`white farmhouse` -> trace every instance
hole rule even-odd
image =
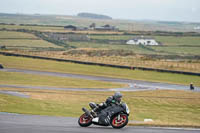
[[[149,38],[141,36],[142,37],[137,37],[127,41],[126,44],[139,45],[159,45],[159,44],[155,39],[151,38]]]
[[[196,26],[198,27],[194,27],[194,30],[200,30],[200,26]]]

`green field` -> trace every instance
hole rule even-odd
[[[39,75],[25,74],[21,73],[11,72],[4,72],[0,71],[0,84],[11,85],[15,85],[40,86],[60,87],[69,88],[120,88],[125,86],[126,85],[107,82],[98,81],[79,79],[70,78],[58,77],[49,76]]]
[[[19,49],[23,50],[25,49],[30,50],[38,48],[63,48],[54,44],[41,39],[32,34],[28,33],[19,32],[11,31],[0,31],[0,46],[6,46],[7,49]]]
[[[119,78],[132,79],[150,81],[161,82],[172,83],[188,85],[192,82],[193,82],[195,86],[200,86],[200,81],[199,83],[200,77],[198,76],[194,76],[178,74],[167,73],[163,73],[150,71],[132,70],[115,68],[107,67],[96,66],[77,64],[52,61],[36,59],[25,58],[19,57],[14,57],[4,56],[0,55],[0,64],[1,64],[6,68],[17,68],[35,70],[51,71],[56,72],[71,73],[80,74],[91,75],[102,76]]]
[[[200,47],[199,45],[191,46],[190,45],[184,46],[173,45],[161,46],[143,46],[145,47],[132,45],[122,44],[109,44],[101,43],[83,42],[68,42],[69,45],[74,46],[78,48],[93,48],[106,49],[119,50],[123,50],[132,51],[137,54],[148,54],[165,55],[190,55],[188,56],[195,55],[199,55],[200,53]]]
[[[113,44],[102,43],[98,43],[98,39],[99,40],[124,40],[126,41],[135,37],[136,36],[130,35],[90,35],[90,38],[96,40],[97,40],[97,43],[91,42],[69,42],[70,45],[75,46],[79,48],[97,48],[116,49],[130,50],[134,52],[134,53],[141,54],[158,54],[163,55],[161,54],[170,55],[190,55],[188,56],[195,55],[200,55],[200,37],[184,36],[183,37],[177,36],[179,37],[173,36],[151,36],[157,41],[162,43],[162,45],[160,46],[145,46],[145,47],[129,45],[122,44],[118,44],[112,43]]]
[[[153,47],[150,47],[156,51],[162,52],[168,54],[166,53],[175,55],[188,56],[195,56],[195,55],[199,56],[200,54],[200,46],[195,47],[185,46],[165,46],[167,47],[159,46],[155,47],[157,46]]]
[[[142,124],[144,119],[153,119],[154,122],[150,124],[166,125],[164,126],[171,125],[188,126],[192,127],[196,126],[200,127],[200,97],[199,93],[183,91],[157,90],[155,91],[150,91],[128,92],[123,92],[123,101],[127,103],[130,109],[130,120],[141,121]],[[6,112],[28,114],[43,115],[60,116],[64,116],[79,117],[83,113],[81,109],[83,107],[89,108],[88,103],[92,101],[93,102],[100,103],[104,101],[108,96],[113,95],[113,92],[82,92],[64,91],[42,90],[18,89],[7,88],[3,90],[5,90],[22,92],[23,93],[30,95],[30,99],[22,98],[0,94],[0,112]],[[132,122],[130,121],[130,125]]]
[[[71,46],[74,46],[78,48],[96,48],[103,49],[118,50],[124,50],[133,51],[134,53],[141,54],[145,53],[146,54],[154,54],[155,52],[151,50],[143,48],[143,47],[131,45],[123,44],[111,44],[101,43],[85,42],[69,42],[67,43]]]
[[[132,35],[106,35],[106,31],[104,35],[89,35],[89,38],[94,40],[95,41],[81,42],[65,42],[68,44],[75,47],[80,48],[94,48],[123,50],[127,50],[132,51],[137,54],[142,54],[171,55],[175,55],[194,56],[199,55],[200,47],[200,38],[199,36],[193,37],[195,36],[161,36],[153,35],[152,37],[156,39],[157,41],[162,43],[162,46],[144,46],[146,47],[138,46],[127,45],[120,43],[122,42],[108,42],[113,40],[118,41],[122,40],[126,41],[136,36]],[[15,47],[20,50],[20,49],[24,50],[25,49],[30,50],[34,48],[40,47],[41,48],[49,48],[47,47],[56,48],[63,48],[58,46],[54,44],[47,42],[43,40],[34,40],[37,39],[41,39],[31,34],[27,33],[11,31],[0,31],[0,45],[4,45],[9,47],[11,48]],[[0,25],[0,28],[4,28],[12,30],[15,29],[23,29],[32,30],[61,32],[66,32],[63,27],[45,26],[29,26],[9,25]],[[86,32],[88,31],[83,31],[84,34],[88,33]],[[20,39],[20,41],[18,40],[16,39]]]
[[[199,37],[185,36],[182,37],[178,36],[179,37],[173,36],[154,36],[156,37],[154,38],[165,45],[183,45],[192,46],[190,45],[195,46],[200,46],[200,37],[198,36]]]
[[[200,46],[200,38],[199,36],[195,37],[189,36],[181,36],[183,37],[179,36],[144,36],[147,37],[151,37],[160,42],[164,44],[162,45],[190,45],[188,46],[193,45],[195,45]],[[89,36],[91,39],[104,40],[128,40],[139,36],[129,35],[91,35]]]
[[[128,40],[133,38],[135,36],[131,35],[89,35],[90,39],[106,40]]]
[[[0,38],[0,44],[5,46],[8,47],[31,47],[29,48],[34,47],[47,47],[45,48],[49,47],[56,48],[61,48],[61,47],[48,42],[43,40],[30,40],[24,39],[26,40],[20,39],[22,40],[16,39],[5,39],[1,40]]]
[[[101,43],[97,41],[98,42],[65,42],[68,44],[75,47],[80,48],[95,48],[121,50],[127,50],[132,51],[137,54],[158,54],[163,55],[161,54],[169,55],[173,54],[174,55],[199,55],[200,47],[200,37],[184,36],[185,37],[165,36],[153,36],[155,39],[163,44],[163,46],[145,46],[145,47],[129,45],[112,43],[112,44],[101,42]],[[0,31],[0,45],[3,45],[8,47],[15,47],[19,49],[26,49],[24,48],[25,46],[28,50],[27,46],[29,49],[37,47],[46,48],[50,47],[55,48],[63,48],[61,47],[46,41],[40,39],[32,34],[28,33],[19,32],[11,31]],[[127,35],[90,35],[89,37],[93,39],[102,40],[127,40],[132,38],[135,36]],[[8,25],[2,25],[5,26],[10,26]],[[32,26],[35,27],[40,27],[38,26]],[[48,30],[48,27],[44,27],[47,28]],[[58,27],[53,27],[56,28]]]
[[[0,25],[0,29],[6,28],[7,29],[16,29],[14,30],[19,29],[25,29],[30,30],[45,31],[64,31],[64,27],[60,27],[46,26],[27,26],[13,25]]]
[[[23,38],[28,39],[39,39],[37,37],[32,34],[20,32],[8,31],[0,31],[0,39],[25,39]]]

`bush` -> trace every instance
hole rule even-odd
[[[0,69],[3,69],[4,68],[3,65],[0,64]]]
[[[0,46],[0,49],[6,49],[6,46],[2,45],[4,46]]]

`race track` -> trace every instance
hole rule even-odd
[[[28,115],[15,114],[7,113],[0,113],[0,133],[123,133],[121,132],[128,133],[199,133],[200,129],[184,129],[172,128],[168,128],[138,127],[132,127],[128,126],[124,128],[120,129],[114,129],[111,127],[104,127],[92,125],[92,126],[84,128],[79,126],[77,122],[78,120],[77,118],[63,117],[52,117],[48,116]]]

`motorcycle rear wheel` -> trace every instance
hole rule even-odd
[[[78,121],[78,124],[82,127],[87,127],[91,125],[92,123],[92,118],[91,117],[86,115],[86,113],[85,113],[81,115]]]
[[[120,118],[118,121],[118,115],[115,116],[111,118],[111,122],[110,122],[112,127],[118,129],[122,128],[128,124],[128,116],[125,114],[120,114]]]

